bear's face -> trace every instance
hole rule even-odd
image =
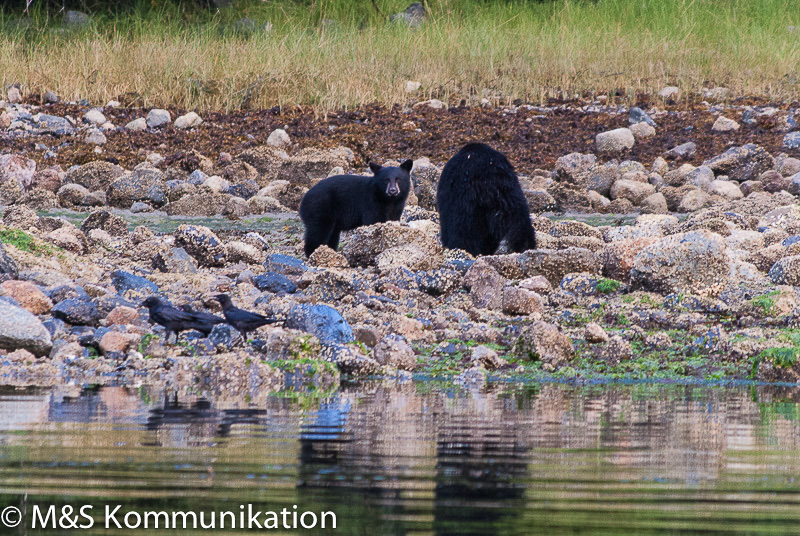
[[[383,167],[377,164],[370,162],[369,166],[374,175],[373,180],[381,192],[389,198],[404,198],[408,195],[410,188],[410,171],[413,165],[413,160],[407,160],[398,167]]]

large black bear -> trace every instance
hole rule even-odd
[[[528,204],[513,167],[503,154],[482,143],[470,143],[463,147],[444,167],[437,189],[437,207],[439,211],[442,243],[447,248],[464,250],[473,255],[490,255],[495,253],[504,238],[510,250],[518,252],[536,248],[536,238],[531,222]]]
[[[407,160],[398,167],[383,167],[374,163],[368,164],[374,175],[370,177],[354,175],[339,175],[324,179],[310,189],[301,200],[299,212],[305,227],[305,252],[308,257],[323,243],[336,251],[338,246],[341,232],[367,225],[400,219],[411,187],[410,172],[413,165],[413,160]]]

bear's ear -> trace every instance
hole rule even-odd
[[[408,159],[402,163],[399,167],[407,172],[411,173],[410,172],[413,166],[413,161],[414,160]]]
[[[380,171],[382,168],[382,166],[378,164],[373,162],[369,162],[369,167],[373,174],[377,175]]]

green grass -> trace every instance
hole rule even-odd
[[[780,296],[780,291],[775,290],[755,298],[750,301],[756,308],[760,309],[765,316],[772,316],[774,313],[775,297]]]
[[[0,230],[0,241],[4,244],[10,245],[21,251],[31,253],[37,256],[48,255],[53,255],[61,249],[44,243],[23,231],[18,229],[2,227]]]
[[[66,99],[104,103],[129,92],[142,106],[165,105],[203,109],[308,105],[323,111],[375,103],[398,104],[433,97],[453,102],[464,99],[476,104],[483,96],[495,103],[519,99],[537,104],[551,97],[606,95],[612,100],[633,101],[637,93],[653,94],[666,85],[678,85],[686,93],[717,84],[727,86],[736,94],[754,94],[787,99],[800,97],[797,81],[800,58],[800,39],[786,28],[800,25],[800,13],[794,0],[580,0],[530,1],[430,0],[430,20],[416,31],[386,22],[387,15],[405,9],[410,0],[326,0],[315,2],[242,0],[232,9],[215,10],[138,0],[123,14],[98,13],[89,27],[79,31],[63,31],[58,12],[47,13],[36,1],[29,25],[18,23],[19,13],[0,12],[0,83],[20,83],[24,93],[40,93],[50,88]],[[246,36],[235,31],[233,21],[246,16],[260,24],[271,22],[273,31]],[[410,96],[403,91],[407,79],[423,84],[417,95]]]
[[[621,288],[622,284],[618,281],[612,279],[604,278],[597,283],[596,288],[596,292],[601,294],[612,293],[616,292]]]

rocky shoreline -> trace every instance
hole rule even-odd
[[[0,112],[0,200],[5,207],[0,230],[3,252],[0,258],[0,383],[10,385],[107,384],[180,386],[198,391],[257,393],[286,386],[325,389],[340,382],[340,376],[445,377],[473,385],[492,377],[515,379],[607,377],[796,380],[800,353],[800,245],[800,139],[792,106],[706,105],[694,114],[699,124],[676,129],[678,110],[609,108],[601,102],[549,108],[519,106],[497,109],[437,107],[431,103],[359,119],[347,115],[310,122],[302,115],[221,116],[126,108],[24,103],[11,94]],[[441,248],[434,188],[449,148],[466,137],[482,135],[494,123],[496,146],[520,162],[521,182],[533,214],[540,249],[475,258]],[[368,158],[381,160],[414,156],[414,189],[400,223],[372,225],[348,233],[338,253],[323,247],[306,260],[302,253],[302,226],[295,211],[304,192],[319,179],[342,172],[364,173]],[[217,326],[208,337],[189,331],[174,345],[166,344],[162,328],[151,325],[141,301],[152,294],[211,313],[219,309],[212,295],[229,292],[237,306],[285,319],[282,325],[262,328],[246,342],[228,325]],[[532,125],[543,137],[566,128],[571,117],[583,135],[531,157],[537,136],[515,145],[522,125]],[[399,131],[366,144],[356,136],[398,124]],[[443,138],[448,119],[457,135]]]

